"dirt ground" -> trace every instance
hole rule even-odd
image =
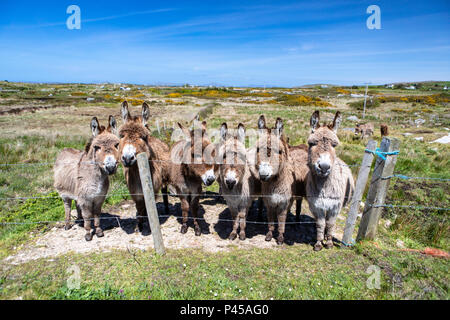
[[[136,222],[135,217],[135,204],[131,201],[126,201],[117,206],[111,208],[102,213],[101,227],[104,231],[104,237],[100,238],[94,236],[92,241],[88,242],[84,239],[85,231],[81,224],[75,224],[70,230],[64,230],[62,223],[57,224],[48,232],[28,243],[15,254],[5,258],[4,262],[12,264],[19,264],[41,258],[53,258],[70,252],[79,253],[102,252],[115,249],[135,251],[153,248],[153,239],[147,222],[142,232],[135,231]],[[210,252],[228,251],[232,248],[245,248],[249,249],[255,247],[273,249],[279,247],[274,239],[269,242],[265,241],[265,234],[267,230],[267,217],[264,209],[260,223],[252,223],[258,220],[257,204],[255,201],[249,212],[246,229],[247,239],[243,240],[236,239],[231,242],[228,238],[232,228],[231,216],[226,204],[215,197],[201,199],[199,213],[201,219],[199,223],[202,229],[202,236],[194,236],[193,221],[189,219],[189,228],[186,234],[180,234],[181,222],[181,211],[180,204],[177,198],[169,198],[170,206],[170,214],[166,216],[162,202],[157,203],[161,226],[165,247],[171,249],[197,248]],[[314,220],[306,208],[307,204],[303,201],[300,224],[292,224],[295,220],[295,216],[289,213],[287,221],[284,246],[289,245],[301,246],[308,249],[314,243],[315,235],[315,225]],[[336,237],[340,239],[343,231],[337,226]],[[76,219],[76,210],[72,210],[73,219]],[[345,221],[341,215],[340,220]]]

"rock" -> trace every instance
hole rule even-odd
[[[402,240],[398,239],[396,243],[396,246],[399,248],[405,248],[404,242]]]
[[[387,230],[392,224],[392,222],[390,220],[386,220],[384,224],[384,226]]]
[[[448,134],[448,135],[435,140],[430,142],[431,143],[437,143],[446,144],[450,143],[450,134]]]
[[[417,125],[415,126],[419,126],[425,123],[425,120],[420,118],[415,120],[414,119],[414,123]]]
[[[348,117],[347,116],[347,120],[352,121],[359,121],[358,117],[357,117],[353,115]]]
[[[410,136],[413,134],[411,133],[403,133],[403,134],[405,137]]]
[[[415,137],[414,139],[418,141],[423,141],[424,138],[422,137]]]
[[[85,100],[87,101],[94,101],[95,99],[90,97]]]

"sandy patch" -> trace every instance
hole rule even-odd
[[[108,252],[114,249],[127,250],[145,250],[153,247],[153,239],[147,223],[142,232],[135,232],[135,206],[132,201],[128,201],[103,213],[101,225],[104,230],[104,237],[100,238],[94,236],[92,241],[88,242],[84,239],[85,229],[76,223],[70,230],[64,230],[63,225],[59,224],[46,233],[24,246],[19,252],[4,259],[4,263],[18,264],[37,259],[54,257],[71,252],[80,253]],[[213,198],[206,198],[200,201],[200,224],[203,234],[195,237],[192,220],[189,221],[189,228],[186,234],[180,234],[181,222],[181,211],[179,202],[177,198],[170,198],[170,215],[166,216],[162,203],[158,202],[158,208],[163,237],[166,248],[171,249],[197,248],[210,252],[228,251],[232,248],[251,248],[255,247],[272,249],[279,248],[274,238],[269,242],[264,240],[268,225],[251,223],[251,221],[259,221],[255,202],[249,213],[246,230],[247,239],[242,241],[238,239],[231,241],[227,239],[232,227],[230,214],[225,203],[217,201]],[[315,236],[315,226],[313,218],[308,214],[301,215],[301,224],[290,224],[286,226],[285,245],[308,246],[313,243]],[[295,221],[295,216],[289,213],[287,221],[291,223]],[[341,237],[342,231],[337,229],[337,238]],[[263,222],[268,221],[264,210],[263,215]],[[71,214],[76,217],[75,210]],[[302,212],[307,212],[303,207]]]

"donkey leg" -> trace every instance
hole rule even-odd
[[[236,239],[237,235],[237,231],[239,223],[239,218],[238,213],[234,210],[230,210],[233,222],[233,225],[232,230],[229,236],[229,240],[233,240]]]
[[[287,211],[283,210],[278,216],[278,231],[277,244],[280,245],[284,243],[284,236],[286,219],[287,215]]]
[[[136,209],[137,211],[136,216],[137,214],[136,220],[137,218],[136,232],[142,232],[143,230],[143,226],[145,217],[147,216],[147,212],[146,210],[145,203],[142,199],[142,201],[137,201],[136,204]]]
[[[268,224],[268,231],[265,238],[265,241],[271,241],[273,237],[273,232],[275,228],[274,218],[272,208],[270,208],[266,206],[267,210]]]
[[[263,221],[263,217],[262,215],[264,206],[263,199],[261,196],[259,199],[258,197],[258,215],[257,219],[260,223],[261,222]]]
[[[316,240],[317,240],[314,246],[314,251],[320,251],[323,247],[322,242],[324,238],[324,232],[326,223],[324,214],[322,213],[320,213],[316,218]]]
[[[168,195],[168,191],[167,186],[164,186],[161,190],[163,196],[163,200],[165,209],[166,216],[167,215],[170,213],[169,206]]]
[[[94,217],[94,221],[95,233],[97,236],[98,237],[102,237],[104,236],[103,231],[100,226],[100,224],[101,208],[102,204],[94,204],[94,213],[93,211]]]
[[[67,198],[63,198],[65,213],[65,230],[69,230],[72,226],[70,222],[71,220],[71,216],[70,218],[71,211],[72,199]]]
[[[182,196],[184,197],[180,197],[182,213],[182,224],[180,232],[183,234],[187,232],[188,228],[187,224],[188,218],[189,207],[189,203],[186,197]]]
[[[92,211],[91,205],[83,205],[81,206],[82,210],[82,214],[84,221],[84,227],[86,231],[85,238],[86,241],[91,241],[93,236],[91,232],[91,221],[93,216]]]
[[[335,216],[327,217],[325,231],[325,241],[326,239],[325,245],[324,245],[326,249],[329,249],[333,248],[334,227],[336,221],[337,215]]]
[[[302,201],[303,198],[302,197],[298,197],[296,201],[296,222],[300,222],[301,209]]]
[[[246,221],[247,211],[248,209],[239,212],[238,217],[240,224],[239,228],[240,226],[239,239],[241,240],[245,240],[246,238],[245,227],[246,229]]]
[[[78,201],[75,201],[77,213],[77,222],[80,221],[82,221],[83,217],[82,219],[82,210],[78,203],[76,202]]]
[[[198,222],[197,217],[198,219],[199,198],[198,196],[194,196],[192,199],[191,204],[191,211],[194,219],[194,227],[196,237],[201,235],[201,229]]]

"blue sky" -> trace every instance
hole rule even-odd
[[[114,82],[148,84],[206,84],[234,86],[294,86],[314,83],[359,84],[366,82],[377,84],[403,81],[450,80],[450,1],[248,1],[42,1],[3,1],[0,4],[0,78],[13,81],[52,82]],[[70,30],[66,28],[67,6],[77,4],[81,10],[81,30]],[[377,4],[381,10],[381,30],[369,30],[366,26],[367,6]]]

